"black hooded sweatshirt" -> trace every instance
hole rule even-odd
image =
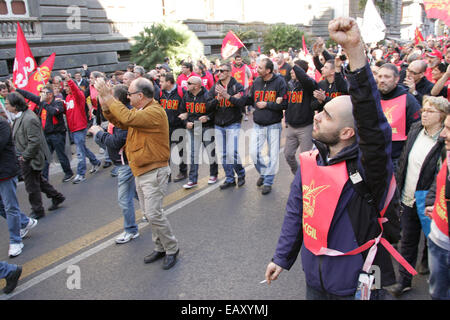
[[[283,117],[283,112],[287,107],[287,86],[283,76],[274,73],[268,81],[264,81],[261,77],[256,78],[250,90],[249,94],[238,99],[239,98],[230,97],[230,102],[241,107],[248,105],[252,105],[256,108],[253,114],[253,119],[255,123],[261,126],[268,126],[273,124],[280,123]],[[256,107],[256,103],[262,101],[267,102],[267,107],[260,109]],[[276,100],[281,97],[281,102],[277,104]]]

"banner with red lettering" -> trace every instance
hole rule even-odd
[[[237,52],[239,48],[244,47],[244,45],[240,39],[230,30],[225,37],[222,44],[221,54],[223,58],[223,59],[227,59]]]
[[[450,26],[450,5],[448,1],[449,0],[424,0],[423,2],[426,13],[428,18],[440,19],[441,20],[448,26]]]
[[[16,87],[22,89],[26,87],[28,83],[29,74],[33,72],[36,68],[36,62],[30,49],[19,23],[17,23],[16,53],[13,70],[13,82]]]

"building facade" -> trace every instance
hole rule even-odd
[[[219,53],[223,37],[229,29],[237,28],[242,30],[249,29],[257,31],[257,38],[248,40],[247,44],[250,50],[256,48],[262,39],[262,35],[269,25],[277,23],[293,24],[308,34],[328,38],[328,22],[335,17],[342,16],[362,17],[363,9],[359,9],[359,0],[304,0],[300,1],[286,0],[195,0],[60,0],[0,0],[0,79],[4,79],[12,74],[13,63],[15,55],[16,25],[19,21],[38,64],[42,63],[52,52],[56,53],[54,70],[66,69],[70,71],[79,70],[84,63],[96,70],[110,72],[120,69],[124,70],[130,59],[130,47],[134,38],[144,27],[165,19],[183,21],[191,30],[195,32],[204,45],[206,55]],[[401,0],[383,0],[392,2],[393,12],[383,16],[387,29],[387,37],[400,38]]]

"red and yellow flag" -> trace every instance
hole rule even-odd
[[[239,48],[244,47],[244,45],[240,39],[230,30],[225,37],[222,44],[221,54],[223,58],[223,59],[227,59],[233,55],[235,53],[236,53]]]
[[[419,43],[424,41],[424,38],[420,31],[418,27],[416,27],[415,32],[415,43],[416,45],[419,44]]]
[[[426,13],[428,18],[440,19],[441,20],[448,26],[450,26],[450,4],[448,0],[424,0],[423,2]]]

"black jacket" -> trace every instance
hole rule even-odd
[[[311,106],[311,104],[314,99],[313,92],[317,87],[316,81],[309,77],[301,67],[295,65],[293,69],[295,73],[297,80],[291,80],[288,84],[288,106],[285,115],[285,121],[292,127],[296,128],[309,125],[313,123],[314,112]]]
[[[215,89],[217,84],[214,84],[212,88],[210,89],[209,94],[211,108],[215,109],[215,125],[221,126],[223,127],[228,126],[234,123],[240,123],[242,119],[242,111],[240,107],[235,105],[228,100],[222,99],[219,101],[217,96],[215,93]],[[244,92],[244,87],[233,77],[231,77],[227,87],[227,93],[231,96]],[[222,84],[219,79],[218,83]]]
[[[155,96],[155,98],[166,112],[168,118],[170,130],[172,130],[183,127],[183,121],[177,117],[180,115],[180,106],[182,102],[182,98],[184,95],[183,91],[181,91],[181,96],[178,87],[176,83],[173,89],[170,93],[166,90],[160,90],[158,95]]]
[[[3,180],[14,177],[19,174],[19,165],[16,154],[12,135],[12,131],[11,127],[7,121],[2,117],[0,117],[0,181]]]
[[[193,122],[198,121],[199,118],[206,115],[209,119],[207,122],[202,124],[202,128],[210,127],[214,127],[214,111],[209,102],[209,95],[207,90],[202,86],[200,91],[195,97],[191,92],[187,91],[183,97],[182,102],[180,106],[180,113],[188,113],[188,118],[184,122],[184,128],[187,122]]]
[[[382,111],[376,84],[368,64],[364,68],[348,74],[353,110],[358,137],[357,142],[341,150],[338,155],[328,160],[328,149],[326,145],[316,142],[319,153],[316,161],[319,166],[331,165],[344,161],[350,161],[356,165],[371,195],[373,201],[369,202],[364,193],[358,191],[349,178],[343,188],[333,217],[328,235],[328,247],[343,252],[347,252],[378,236],[381,230],[377,219],[387,197],[387,192],[393,173],[393,167],[391,157],[391,129]],[[358,278],[368,251],[353,256],[335,257],[323,255],[316,256],[304,246],[302,229],[303,219],[303,202],[301,170],[299,169],[295,176],[287,203],[284,221],[273,261],[284,269],[290,270],[301,250],[302,264],[307,284],[316,289],[342,296],[354,294],[358,283]],[[381,286],[388,286],[395,283],[395,274],[390,254],[380,243],[373,264],[379,266],[381,271]],[[398,192],[391,202],[392,210],[388,209],[386,216],[390,221],[384,224],[384,235],[388,241],[397,242],[399,234],[399,220],[397,215],[398,201]]]
[[[421,106],[422,105],[423,97],[423,96],[428,95],[430,95],[432,89],[434,85],[432,82],[430,82],[425,76],[416,84],[415,88],[417,92],[417,93],[415,96],[415,97]]]
[[[256,78],[250,90],[249,94],[239,99],[233,97],[230,98],[230,102],[241,107],[249,105],[255,106],[255,110],[253,114],[253,119],[255,123],[262,126],[266,126],[281,122],[283,116],[283,112],[287,107],[287,86],[283,76],[276,74],[274,74],[268,81],[264,81],[261,77]],[[262,101],[267,102],[267,106],[262,109],[256,108],[256,103]],[[281,104],[276,102],[277,98],[282,98]]]
[[[41,115],[44,109],[47,111],[46,119],[44,131],[46,135],[50,134],[59,133],[65,133],[66,129],[63,114],[64,116],[64,107],[63,103],[54,99],[50,104],[44,101],[40,102],[40,97],[34,94],[24,90],[20,89],[15,90],[25,98],[31,101],[37,105],[37,107],[34,111],[41,120]]]
[[[110,159],[117,165],[122,165],[121,155],[119,153],[122,147],[125,145],[128,131],[121,129],[117,127],[114,127],[112,136],[109,132],[100,131],[97,133],[97,137],[102,143],[106,145]],[[125,152],[122,152],[123,156],[124,164],[129,164]]]
[[[417,183],[416,190],[428,190],[431,186],[435,178],[441,167],[443,157],[445,159],[446,153],[444,139],[440,137],[437,142],[427,155],[421,167],[419,178]],[[409,154],[417,138],[423,127],[420,121],[417,121],[411,126],[405,146],[399,159],[396,177],[397,185],[401,195],[406,178]]]
[[[407,95],[406,104],[406,135],[408,135],[410,129],[412,124],[420,119],[420,109],[421,107],[417,100],[408,91],[405,87],[398,85],[395,89],[385,95],[380,92],[381,100],[390,100],[398,97],[405,94]],[[397,159],[400,155],[405,144],[405,141],[393,141],[392,146],[392,159]]]
[[[321,103],[315,99],[312,103],[312,109],[321,112],[323,109],[324,105],[334,98],[341,95],[348,95],[348,85],[342,72],[335,72],[334,82],[330,83],[325,79],[318,83],[318,88],[319,88],[325,91],[326,99]]]

